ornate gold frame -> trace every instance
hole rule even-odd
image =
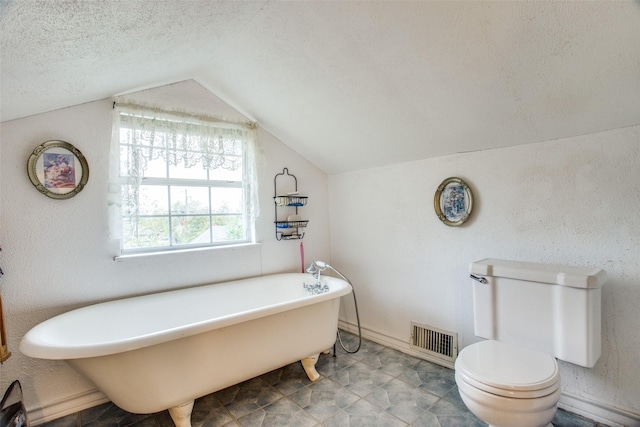
[[[438,188],[434,196],[434,209],[439,219],[445,224],[449,226],[460,226],[468,219],[472,211],[473,205],[473,196],[469,187],[462,179],[455,177],[451,177],[444,180]],[[456,201],[450,200],[453,195]]]
[[[29,158],[27,164],[27,170],[29,178],[38,191],[51,198],[56,199],[67,199],[73,197],[81,191],[88,182],[89,174],[89,169],[87,161],[80,151],[71,144],[67,142],[58,140],[50,140],[36,147]],[[74,161],[72,165],[74,181],[63,187],[59,187],[55,185],[50,185],[45,178],[45,170],[43,156],[46,153],[65,155],[72,154]]]

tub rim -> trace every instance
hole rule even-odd
[[[232,285],[261,279],[282,277],[291,279],[295,276],[309,280],[312,276],[305,273],[279,273],[207,284],[119,299],[89,305],[65,312],[43,321],[29,330],[22,339],[19,348],[22,353],[33,358],[53,360],[65,360],[105,356],[139,349],[190,336],[287,311],[341,297],[350,293],[353,289],[344,279],[327,276],[322,276],[323,283],[329,284],[329,292],[315,295],[308,295],[279,303],[241,311],[207,320],[185,324],[153,333],[134,335],[124,339],[100,341],[83,345],[75,343],[67,344],[48,339],[51,330],[78,312],[84,312],[100,306],[100,308],[123,305],[123,301],[141,300],[166,296],[188,290],[214,287],[218,285]]]

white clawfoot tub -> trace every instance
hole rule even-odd
[[[97,304],[68,312],[41,323],[29,331],[22,340],[20,350],[27,356],[45,359],[63,359],[88,378],[116,405],[131,413],[153,413],[168,409],[177,427],[189,427],[193,400],[301,359],[311,381],[319,377],[314,365],[319,353],[332,347],[336,338],[340,297],[351,292],[351,286],[341,279],[323,276],[321,281],[329,287],[317,295],[304,288],[304,283],[313,285],[315,278],[309,274],[290,273],[273,275],[159,293]]]

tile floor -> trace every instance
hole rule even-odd
[[[347,354],[338,346],[337,357],[322,355],[316,366],[322,377],[314,383],[310,382],[298,362],[196,400],[192,416],[192,427],[394,427],[398,426],[429,427],[463,427],[486,426],[465,408],[458,394],[453,371],[364,339],[361,350],[354,354]],[[44,424],[45,427],[97,427],[102,426],[173,427],[167,411],[149,415],[130,414],[110,403],[106,403]],[[603,425],[559,409],[552,423],[557,427],[604,427]],[[348,347],[354,348],[358,338],[343,332],[343,340]]]

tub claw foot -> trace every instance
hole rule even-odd
[[[169,413],[176,427],[191,427],[191,415],[194,404],[194,400],[175,407],[169,408]]]
[[[311,381],[315,381],[320,378],[320,374],[316,370],[315,366],[319,358],[319,354],[317,354],[312,356],[305,358],[301,360],[302,365],[308,377]]]

